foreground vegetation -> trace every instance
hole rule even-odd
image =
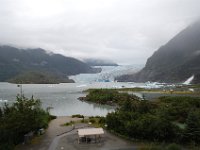
[[[3,108],[0,108],[0,150],[10,150],[14,149],[15,145],[16,145],[24,141],[24,135],[30,132],[31,131],[38,131],[38,129],[42,128],[46,128],[48,125],[49,120],[50,121],[51,117],[48,112],[42,109],[40,100],[32,98],[29,99],[24,97],[19,97],[18,95],[16,102],[11,106],[10,107],[7,103]]]
[[[161,97],[156,100],[152,101],[142,100],[135,96],[117,92],[114,90],[105,90],[101,89],[99,90],[93,90],[87,95],[87,99],[91,100],[98,103],[107,104],[111,101],[116,103],[118,106],[115,112],[109,113],[106,117],[106,123],[108,129],[116,134],[129,139],[136,141],[143,141],[163,143],[176,143],[190,145],[190,144],[199,146],[200,140],[200,97]]]

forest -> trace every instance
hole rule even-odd
[[[198,145],[200,142],[200,97],[173,96],[161,97],[151,101],[141,99],[133,95],[130,95],[126,93],[120,93],[115,90],[103,89],[90,90],[89,94],[86,96],[86,100],[103,104],[109,104],[108,100],[117,104],[117,108],[114,112],[110,113],[106,116],[106,120],[107,128],[111,131],[119,135],[135,141],[141,141],[160,142],[186,144],[191,144]]]

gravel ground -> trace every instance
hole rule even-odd
[[[60,138],[57,146],[56,150],[136,150],[136,146],[132,143],[128,141],[124,140],[109,133],[104,130],[105,132],[101,140],[101,142],[97,143],[93,142],[95,141],[88,143],[82,143],[78,144],[78,139],[77,141],[78,136],[77,134],[77,130],[73,130]]]
[[[17,146],[15,150],[136,150],[136,146],[134,144],[120,138],[109,133],[105,131],[105,133],[100,143],[90,142],[92,143],[82,143],[78,144],[77,137],[78,137],[77,133],[77,129],[80,128],[88,128],[88,126],[89,125],[80,123],[75,125],[75,129],[74,130],[72,126],[62,126],[60,125],[71,121],[75,121],[82,120],[78,118],[64,117],[59,117],[56,119],[51,121],[48,128],[45,133],[44,135],[34,138],[31,144],[22,144]]]

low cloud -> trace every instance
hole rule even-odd
[[[142,0],[86,0],[43,0],[0,0],[0,16],[1,20],[0,25],[0,44],[9,44],[25,48],[27,47],[34,48],[39,47],[58,53],[78,58],[92,58],[90,57],[109,59],[121,64],[144,64],[149,56],[162,45],[166,43],[179,32],[198,18],[200,13],[200,1],[198,0]]]

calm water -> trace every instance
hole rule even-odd
[[[121,88],[122,86],[131,87],[133,86],[133,84],[123,83],[107,82],[95,82],[100,81],[106,80],[113,81],[114,77],[118,75],[122,74],[122,72],[129,72],[133,70],[138,70],[138,66],[132,65],[134,66],[122,66],[102,67],[102,72],[97,74],[82,74],[70,77],[78,83],[53,84],[55,85],[45,84],[22,84],[23,89],[23,93],[25,96],[30,98],[32,95],[36,98],[39,98],[42,102],[42,108],[53,107],[50,112],[54,115],[59,116],[67,116],[75,114],[81,114],[90,116],[95,115],[105,116],[109,112],[114,111],[114,108],[110,106],[99,105],[92,103],[88,103],[80,101],[76,98],[86,95],[81,91],[91,88]],[[2,83],[0,81],[0,107],[6,102],[10,104],[14,102],[16,98],[16,95],[20,93],[20,88],[16,84]],[[139,86],[144,84],[134,84],[135,86]]]
[[[122,87],[129,88],[137,87],[148,88],[161,88],[163,87],[154,83],[128,83],[106,82],[97,82],[100,81],[113,81],[115,77],[129,72],[136,71],[142,66],[133,65],[131,66],[114,66],[110,67],[106,66],[102,67],[102,72],[97,74],[82,74],[70,77],[78,83],[52,84],[54,85],[48,84],[22,84],[23,89],[23,93],[25,96],[30,98],[32,95],[36,98],[40,99],[42,102],[42,107],[45,108],[49,107],[53,107],[50,112],[54,115],[59,116],[69,116],[75,114],[81,114],[91,116],[99,115],[104,116],[109,112],[114,111],[114,107],[103,105],[99,105],[92,103],[83,102],[78,100],[77,98],[86,95],[81,91],[91,88],[124,88]],[[12,104],[16,100],[16,96],[20,93],[20,88],[16,84],[4,83],[0,83],[0,106],[3,106],[4,103]],[[144,96],[148,99],[152,99],[156,97],[163,96],[162,94],[140,93],[131,93],[129,94],[134,94],[140,97]]]
[[[105,116],[109,112],[114,111],[114,107],[105,105],[100,105],[92,103],[82,102],[76,98],[84,96],[87,94],[82,92],[83,91],[90,88],[119,88],[144,87],[148,88],[153,87],[158,87],[154,84],[151,85],[143,83],[127,83],[105,82],[94,82],[92,83],[74,83],[52,84],[22,84],[23,89],[23,93],[25,96],[30,98],[32,95],[36,98],[41,99],[43,108],[53,107],[50,112],[54,115],[59,116],[69,116],[75,114],[81,114],[89,116],[94,116],[98,115],[101,116]],[[16,95],[20,93],[20,88],[16,84],[4,83],[0,83],[0,106],[3,106],[4,102],[11,104],[15,101]],[[134,94],[140,97],[145,96],[145,98],[150,100],[167,94],[151,93],[129,92],[129,94]],[[170,94],[170,96],[176,96],[176,94]]]
[[[22,85],[23,89],[23,93],[25,96],[30,98],[32,95],[36,98],[38,98],[42,101],[43,107],[44,108],[46,108],[50,106],[54,108],[50,111],[52,115],[63,116],[68,116],[74,114],[81,114],[90,116],[93,115],[97,115],[104,116],[109,112],[113,111],[114,109],[113,107],[109,106],[93,104],[94,103],[88,103],[80,101],[77,98],[81,96],[86,96],[84,95],[86,94],[81,92],[89,88],[119,88],[123,86],[127,87],[131,87],[133,85],[126,83],[121,83],[109,82],[107,83],[103,82],[99,82],[97,83],[84,84],[82,83],[68,83],[49,85],[51,84],[24,84]],[[10,104],[14,102],[18,93],[20,93],[20,89],[16,84],[4,83],[0,83],[0,105],[2,106],[5,101],[9,103]],[[139,86],[142,84],[136,84]]]

